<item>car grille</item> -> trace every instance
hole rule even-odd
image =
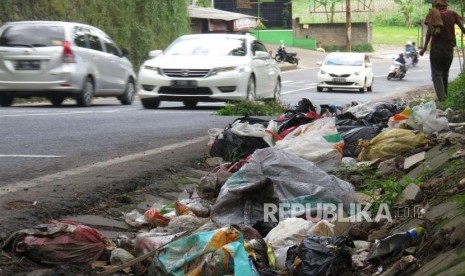
[[[178,95],[212,95],[212,91],[207,87],[187,88],[164,87],[163,87],[162,86],[158,92],[159,94]]]
[[[334,74],[330,73],[329,75],[332,77],[348,77],[351,75],[349,74],[341,74],[343,75]]]
[[[163,75],[168,77],[185,78],[201,78],[205,77],[209,74],[210,70],[208,69],[163,69],[161,70]]]
[[[337,82],[327,81],[325,82],[327,85],[342,86],[349,86],[354,84],[354,82]]]

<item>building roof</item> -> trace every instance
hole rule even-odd
[[[191,5],[190,4],[188,8],[189,16],[192,18],[215,19],[220,20],[231,21],[244,18],[257,18],[254,16],[252,16],[244,14],[225,11],[213,8],[208,8]]]

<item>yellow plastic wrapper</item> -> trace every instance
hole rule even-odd
[[[387,129],[369,141],[362,140],[358,143],[361,148],[361,151],[358,157],[358,161],[368,161],[378,159],[387,159],[410,151],[416,148],[426,145],[429,141],[422,132],[417,132],[410,130],[393,128],[395,129]]]

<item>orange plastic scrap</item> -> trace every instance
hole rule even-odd
[[[187,215],[191,215],[195,216],[193,212],[184,204],[183,204],[178,201],[176,201],[174,205],[175,209],[176,216]]]
[[[155,209],[148,209],[144,214],[144,216],[146,220],[151,226],[156,227],[164,227],[168,225],[170,221],[170,219],[165,217],[161,214]]]
[[[206,247],[206,251],[212,248],[216,249],[220,248],[226,244],[236,241],[238,241],[241,235],[239,231],[234,228],[234,227],[230,226],[230,227],[220,229],[216,232],[214,234],[210,240]]]

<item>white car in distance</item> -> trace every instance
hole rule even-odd
[[[200,102],[218,102],[248,100],[270,99],[279,100],[281,92],[281,83],[280,70],[277,64],[272,58],[264,45],[252,35],[226,34],[195,34],[181,36],[172,42],[165,51],[155,50],[149,53],[150,58],[141,65],[138,75],[138,94],[144,107],[150,109],[158,108],[161,101],[180,101],[188,108],[194,108]]]
[[[327,55],[323,63],[316,63],[322,66],[321,67],[317,75],[317,92],[322,92],[324,88],[329,90],[344,89],[356,89],[360,92],[364,92],[365,88],[369,92],[373,90],[374,77],[372,68],[372,64],[367,54],[363,53],[345,52],[334,52]]]

